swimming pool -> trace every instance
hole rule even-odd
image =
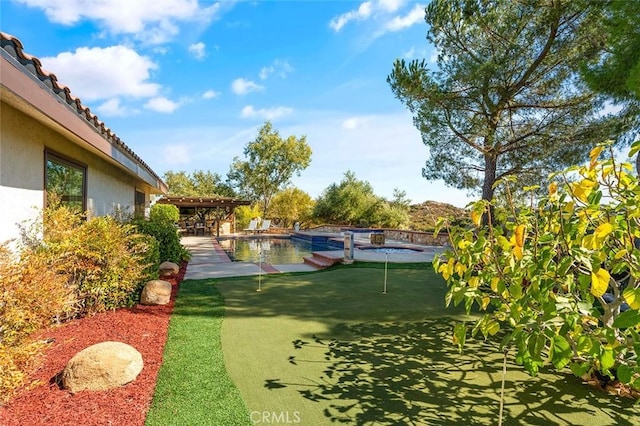
[[[246,262],[258,262],[261,254],[263,263],[274,264],[288,264],[303,263],[303,257],[310,256],[313,251],[331,250],[327,247],[323,247],[313,246],[307,242],[298,240],[294,240],[287,238],[251,238],[249,239],[219,239],[219,244],[225,251],[233,261]]]

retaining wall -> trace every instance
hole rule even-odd
[[[444,246],[449,244],[449,237],[446,231],[440,232],[438,236],[436,237],[433,232],[429,232],[393,229],[373,228],[352,228],[343,226],[329,225],[323,225],[310,229],[314,231],[338,233],[346,231],[349,231],[361,233],[369,233],[373,232],[380,233],[384,233],[386,240],[394,240],[423,245]]]

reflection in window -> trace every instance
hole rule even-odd
[[[138,217],[144,217],[145,213],[145,206],[146,200],[145,193],[140,191],[136,188],[135,195],[135,215]]]
[[[66,205],[79,212],[84,212],[86,209],[86,166],[80,165],[51,153],[47,151],[46,156],[45,184],[47,195],[47,203],[55,197],[60,203]]]

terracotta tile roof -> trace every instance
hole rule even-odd
[[[113,145],[128,154],[151,175],[160,182],[163,180],[132,150],[94,114],[90,110],[89,108],[84,106],[79,98],[72,95],[70,89],[66,86],[58,82],[57,75],[43,69],[41,62],[38,58],[25,52],[21,41],[17,38],[9,34],[0,31],[0,47],[18,61],[22,66],[43,83],[56,95],[68,104],[78,115],[84,119],[105,139]]]

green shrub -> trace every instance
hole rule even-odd
[[[153,222],[174,224],[178,222],[180,217],[179,209],[175,206],[170,204],[155,204],[151,206],[149,219]]]
[[[145,282],[158,278],[160,259],[160,253],[158,241],[151,235],[137,232],[131,235],[131,246],[132,254],[136,255],[146,267],[143,271],[143,277],[142,281]]]
[[[132,305],[137,299],[138,291],[149,274],[150,266],[147,262],[147,250],[153,250],[153,243],[148,239],[137,236],[132,226],[119,224],[113,217],[97,217],[82,223],[70,233],[60,232],[52,232],[51,224],[45,223],[45,239],[46,253],[51,256],[50,261],[57,271],[68,275],[76,293],[79,304],[77,314],[81,316],[119,307]]]
[[[173,223],[169,223],[161,219],[157,221],[138,218],[132,221],[132,225],[136,228],[137,231],[154,237],[157,242],[159,253],[159,258],[160,262],[169,261],[179,264],[184,260],[186,251],[180,243],[180,236],[177,229]]]
[[[568,367],[576,376],[599,374],[615,378],[640,390],[640,248],[640,180],[629,171],[634,169],[629,163],[616,164],[611,150],[608,160],[598,160],[605,146],[599,146],[591,152],[591,162],[583,167],[574,167],[555,177],[565,183],[550,182],[547,196],[532,200],[528,206],[509,200],[506,208],[479,201],[473,205],[471,215],[476,229],[453,228],[450,232],[452,250],[434,261],[434,267],[445,279],[449,287],[446,303],[464,303],[468,312],[475,303],[485,313],[472,328],[472,336],[481,333],[486,338],[504,331],[503,348],[514,352],[516,361],[534,376],[543,365],[551,364],[558,369]],[[468,330],[463,323],[454,327],[454,341],[463,347]],[[631,156],[640,150],[639,141],[633,144]],[[482,225],[483,217],[488,218],[487,225]]]
[[[158,244],[153,236],[136,233],[133,226],[120,224],[112,217],[99,217],[87,220],[63,205],[43,210],[42,219],[22,227],[23,239],[22,250],[19,256],[11,254],[6,247],[0,246],[0,280],[2,287],[0,296],[0,402],[6,401],[13,393],[16,388],[22,386],[42,347],[41,343],[30,340],[31,334],[55,321],[59,321],[119,307],[132,305],[138,301],[140,290],[145,281],[157,277],[159,260]]]
[[[2,287],[0,294],[0,364],[0,403],[6,402],[15,389],[23,385],[27,377],[26,373],[41,350],[41,344],[31,341],[29,337],[31,333],[49,324],[54,319],[67,317],[73,308],[75,299],[69,288],[66,276],[52,272],[46,257],[39,253],[27,251],[21,259],[12,255],[6,247],[0,245],[0,280]]]

